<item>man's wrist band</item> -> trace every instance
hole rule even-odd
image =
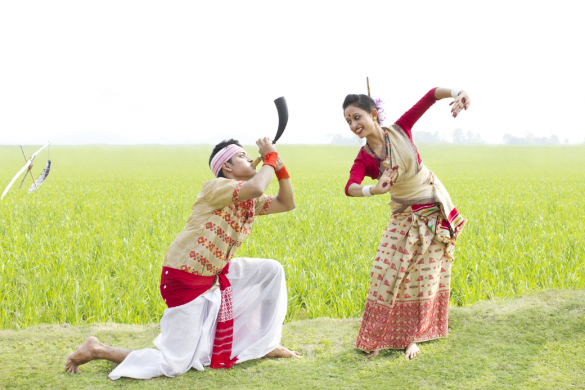
[[[276,176],[279,181],[282,179],[289,179],[290,177],[290,176],[286,169],[284,165],[283,164],[282,168],[277,171],[275,171]]]
[[[370,197],[374,195],[370,191],[373,186],[374,185],[369,185],[367,186],[363,186],[362,189],[362,193],[364,197]]]
[[[263,166],[265,165],[269,165],[276,169],[276,163],[278,155],[278,153],[276,152],[270,152],[265,155]]]
[[[457,98],[458,96],[462,91],[463,90],[456,89],[452,89],[451,91],[451,95],[453,98]]]

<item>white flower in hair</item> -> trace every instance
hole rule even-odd
[[[378,115],[378,119],[381,126],[386,118],[386,113],[384,107],[384,103],[381,98],[376,97],[372,97],[373,101],[374,100]]]

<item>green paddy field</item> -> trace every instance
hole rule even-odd
[[[51,146],[52,172],[38,193],[30,195],[15,186],[0,204],[0,329],[22,329],[32,325],[66,323],[74,325],[93,323],[149,324],[158,322],[165,307],[158,291],[161,263],[167,247],[182,229],[202,182],[213,178],[207,164],[211,146],[59,146]],[[480,300],[517,297],[531,291],[555,288],[578,289],[585,287],[585,236],[584,231],[585,147],[531,147],[423,145],[419,148],[426,165],[441,178],[461,214],[470,221],[458,242],[453,272],[451,305],[464,307]],[[278,146],[292,178],[298,208],[289,213],[257,218],[253,231],[238,256],[273,258],[283,263],[287,278],[289,307],[287,321],[322,317],[355,318],[362,313],[373,253],[390,214],[387,196],[354,199],[344,196],[344,188],[357,148],[329,146]],[[2,189],[24,162],[19,146],[0,146],[0,185]],[[38,175],[48,156],[45,151],[37,158],[34,172]],[[278,186],[275,179],[268,192],[275,194]],[[248,147],[249,154],[256,156],[256,148]],[[30,146],[25,149],[29,155],[37,148]],[[30,177],[23,188],[31,185]]]

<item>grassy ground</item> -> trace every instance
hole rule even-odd
[[[110,322],[141,325],[158,321],[165,307],[158,290],[162,257],[177,233],[182,230],[202,182],[213,177],[207,165],[210,146],[97,146],[67,147],[51,147],[52,171],[45,185],[31,196],[16,186],[0,204],[0,329],[20,329],[44,323],[77,325]],[[442,179],[460,213],[470,221],[458,241],[452,278],[451,304],[465,306],[484,299],[515,297],[534,290],[585,288],[585,219],[580,217],[585,206],[585,146],[518,147],[455,145],[419,145],[425,164]],[[349,198],[343,194],[349,170],[358,151],[356,147],[278,146],[292,178],[297,206],[293,212],[257,218],[252,233],[236,255],[277,259],[285,268],[289,301],[287,321],[323,317],[358,318],[363,310],[372,261],[383,230],[389,220],[388,196]],[[0,183],[4,186],[24,163],[20,147],[0,147]],[[47,157],[44,153],[36,160],[35,175]],[[277,186],[275,179],[267,193],[276,194]],[[256,148],[249,148],[250,155],[257,156]],[[27,147],[29,156],[37,148]]]
[[[367,389],[371,388],[478,389],[585,389],[585,290],[554,290],[510,300],[481,301],[471,306],[451,308],[450,323],[451,333],[448,338],[421,344],[422,355],[412,361],[405,361],[402,351],[386,351],[375,361],[367,361],[353,346],[359,325],[359,319],[320,319],[290,322],[284,325],[283,344],[299,351],[306,357],[302,360],[270,359],[245,362],[230,370],[207,370],[200,372],[193,370],[178,378],[159,378],[147,381],[124,379],[113,382],[106,378],[113,367],[112,363],[101,361],[91,362],[83,367],[83,374],[67,375],[63,369],[65,359],[88,335],[96,335],[106,343],[129,348],[152,347],[151,341],[158,332],[156,326],[100,324],[65,327],[54,325],[40,325],[17,331],[11,330],[0,331],[0,388],[48,388],[71,389],[125,388],[158,389],[162,388],[231,389],[288,388],[301,389],[322,388]]]

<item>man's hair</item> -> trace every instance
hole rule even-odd
[[[239,146],[242,147],[238,140],[230,139],[228,140],[224,140],[217,144],[214,148],[209,159],[209,164],[211,167],[211,162],[214,157],[219,151],[228,146],[234,144]],[[225,175],[223,174],[223,170],[221,167],[218,173],[218,178],[220,177],[225,178]],[[231,157],[227,162],[232,163]]]

